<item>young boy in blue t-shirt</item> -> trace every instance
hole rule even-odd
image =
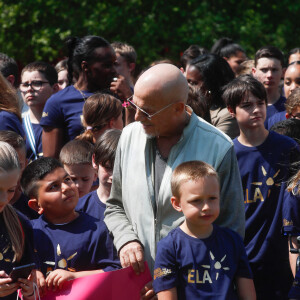
[[[292,282],[292,276],[289,264],[288,243],[287,238],[281,234],[282,222],[282,210],[286,193],[286,187],[285,183],[289,177],[289,168],[298,150],[298,144],[292,139],[265,129],[264,122],[266,117],[267,95],[264,86],[257,80],[249,75],[242,75],[231,82],[225,87],[223,98],[232,116],[237,119],[240,129],[240,134],[233,142],[239,166],[244,192],[246,226],[244,242],[252,271],[255,286],[258,299],[286,299]]]
[[[78,200],[78,191],[74,183],[64,169],[60,162],[52,158],[40,158],[27,166],[22,175],[21,182],[22,188],[29,198],[29,206],[37,211],[42,216],[38,219],[32,221],[34,236],[35,250],[40,262],[40,267],[42,272],[46,278],[46,284],[49,289],[55,289],[60,288],[65,281],[84,276],[105,271],[109,271],[120,267],[112,241],[107,229],[99,220],[84,213],[75,211]]]
[[[191,161],[180,164],[174,171],[171,180],[172,197],[171,202],[174,209],[184,213],[185,221],[177,228],[172,231],[158,243],[155,264],[153,286],[159,300],[192,299],[255,299],[255,292],[251,272],[242,239],[238,234],[227,228],[222,228],[212,224],[219,217],[220,205],[219,200],[220,190],[217,172],[209,165],[201,161]]]

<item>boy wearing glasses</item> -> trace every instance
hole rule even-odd
[[[43,155],[42,146],[42,128],[40,125],[40,119],[41,119],[45,103],[51,95],[55,93],[59,90],[57,73],[54,67],[47,63],[39,61],[31,63],[24,67],[21,74],[21,80],[20,89],[24,102],[29,106],[29,110],[23,117],[23,125],[26,136],[26,141],[27,159],[34,160]]]

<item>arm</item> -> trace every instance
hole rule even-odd
[[[256,300],[256,294],[254,286],[253,280],[251,279],[239,277],[236,280],[236,282],[238,297],[241,300]]]
[[[64,282],[74,279],[90,275],[96,274],[103,273],[103,270],[82,271],[78,272],[72,272],[61,269],[56,269],[49,274],[46,279],[46,283],[48,290],[52,290],[55,291],[62,288]]]
[[[63,145],[63,129],[61,128],[57,128],[45,126],[43,128],[42,140],[43,152],[44,157],[53,157],[58,159],[60,151]]]
[[[289,236],[288,240],[289,248],[289,259],[291,270],[293,274],[294,278],[295,277],[296,271],[296,262],[299,255],[298,253],[291,253],[290,250],[291,249],[290,244],[290,239],[293,247],[293,248],[298,249],[297,237],[295,236]]]
[[[175,300],[179,299],[177,297],[177,290],[174,286],[174,288],[170,288],[172,289],[162,291],[157,294],[158,298],[158,300]]]
[[[233,146],[227,152],[217,170],[220,180],[220,184],[221,188],[220,197],[221,200],[220,205],[220,214],[216,222],[218,225],[229,228],[240,234],[243,238],[245,233],[245,215],[244,200],[241,180],[235,152]]]

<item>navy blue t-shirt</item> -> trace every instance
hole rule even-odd
[[[40,215],[34,210],[29,207],[28,204],[29,198],[23,193],[22,192],[18,200],[14,203],[13,202],[13,207],[19,211],[23,214],[29,219],[35,219],[39,218]]]
[[[52,95],[47,101],[45,105],[42,117],[40,123],[42,127],[47,126],[55,128],[59,128],[63,129],[64,133],[64,141],[65,143],[73,139],[81,133],[83,129],[81,121],[82,111],[85,99],[93,94],[87,91],[82,91],[83,95],[72,85]]]
[[[104,214],[106,207],[106,205],[101,201],[100,200],[97,193],[97,190],[91,192],[80,198],[76,207],[76,211],[82,211],[102,221],[104,220]]]
[[[286,98],[284,96],[280,96],[280,97],[275,103],[271,105],[267,105],[266,119],[264,123],[266,128],[267,128],[268,123],[268,119],[275,114],[279,112],[285,111],[285,107],[284,105],[286,101]]]
[[[23,138],[25,138],[25,134],[23,129],[21,121],[18,118],[14,113],[8,112],[3,110],[1,111],[0,112],[0,130],[9,130],[13,131],[17,133]]]
[[[154,279],[153,286],[156,293],[165,290],[177,287],[178,299],[238,299],[237,294],[234,288],[234,280],[239,277],[244,278],[252,278],[251,272],[242,239],[238,234],[227,228],[221,228],[214,224],[213,232],[210,237],[203,239],[198,239],[190,236],[185,233],[178,227],[173,230],[164,238],[158,244],[154,272]]]
[[[34,240],[35,250],[40,261],[41,270],[45,276],[50,271],[60,268],[71,271],[83,271],[101,269],[105,271],[109,271],[120,268],[120,264],[112,240],[106,227],[97,219],[81,211],[78,217],[71,222],[59,225],[50,223],[45,219],[43,215],[38,219],[31,221],[33,226]]]
[[[277,113],[276,113],[268,119],[268,121],[266,129],[270,130],[273,125],[281,121],[286,120],[286,112],[285,110]]]
[[[43,156],[42,143],[42,126],[39,124],[35,124],[31,123],[34,136],[35,140],[35,150],[37,154],[38,157],[42,157]],[[26,135],[26,158],[27,158],[29,162],[34,160],[35,158],[35,156],[30,145],[29,140],[26,133]],[[24,122],[23,120],[23,126],[25,134],[26,132]]]

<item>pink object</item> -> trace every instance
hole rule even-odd
[[[117,299],[128,300],[139,300],[141,290],[148,282],[152,281],[152,279],[147,263],[145,263],[145,271],[139,275],[136,275],[131,267],[126,268],[114,271],[96,274],[79,278],[65,283],[62,290],[56,292],[48,291],[47,295],[40,299],[45,300],[111,300]]]

